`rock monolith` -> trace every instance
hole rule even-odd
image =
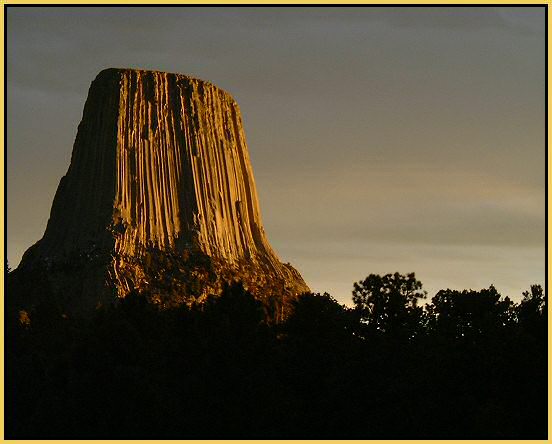
[[[268,241],[263,228],[253,173],[238,105],[231,95],[211,83],[179,74],[129,69],[108,69],[101,72],[91,84],[74,145],[71,162],[67,173],[61,180],[54,199],[49,220],[43,238],[25,252],[20,265],[10,278],[20,306],[28,309],[37,304],[52,301],[64,312],[82,313],[125,297],[132,292],[144,293],[154,303],[169,306],[201,300],[210,294],[218,294],[225,282],[240,281],[254,295],[280,310],[285,300],[309,289],[300,275],[290,264],[281,263]]]

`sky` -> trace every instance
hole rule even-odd
[[[241,108],[266,234],[282,261],[293,263],[314,292],[328,292],[342,303],[351,304],[352,285],[372,273],[415,272],[431,299],[439,289],[481,289],[493,284],[501,294],[518,301],[531,284],[545,284],[545,8],[541,7],[158,7],[7,7],[7,253],[13,269],[26,249],[42,237],[58,182],[68,169],[73,144],[90,83],[101,69],[112,67],[139,68],[182,73],[210,81],[232,94]]]

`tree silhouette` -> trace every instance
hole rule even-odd
[[[438,333],[458,339],[465,338],[471,338],[475,335],[481,335],[512,324],[514,319],[513,304],[509,298],[502,299],[495,287],[491,285],[488,289],[483,289],[479,291],[469,290],[460,291],[447,289],[439,291],[433,298],[427,312],[431,313],[433,326]]]
[[[340,304],[332,297],[328,293],[320,294],[305,293],[293,302],[293,308],[292,313],[286,323],[286,331],[293,335],[302,335],[310,337],[344,336],[351,334],[355,319],[355,312]]]
[[[290,302],[286,319],[276,323],[273,287],[258,301],[239,282],[225,286],[220,293],[184,306],[164,308],[154,303],[155,295],[134,290],[118,304],[100,307],[91,319],[66,317],[47,301],[52,297],[45,286],[42,304],[6,326],[6,434],[7,438],[103,439],[414,439],[544,439],[547,432],[547,300],[542,286],[532,286],[519,305],[500,295],[493,286],[482,290],[441,290],[425,306],[419,303],[426,295],[414,274],[371,275],[353,286],[354,309],[342,305],[329,294],[302,294]]]
[[[542,334],[546,332],[547,322],[547,299],[542,287],[539,285],[532,285],[529,291],[524,292],[522,300],[517,308],[517,314],[520,324],[526,331],[531,333],[534,337],[542,337]]]
[[[354,284],[353,301],[360,314],[361,319],[365,324],[370,334],[384,333],[404,337],[411,337],[417,334],[420,326],[424,310],[418,306],[418,300],[426,298],[426,294],[422,289],[422,283],[415,278],[415,274],[411,273],[405,276],[398,273],[382,275],[371,274],[364,280]]]

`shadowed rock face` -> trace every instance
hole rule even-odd
[[[185,303],[219,291],[224,281],[240,280],[258,297],[290,297],[309,290],[298,272],[289,265],[281,263],[265,237],[254,180],[238,105],[230,95],[210,83],[178,74],[124,69],[109,69],[101,72],[91,85],[74,146],[71,163],[57,190],[44,237],[26,252],[12,280],[22,287],[33,273],[47,281],[48,293],[66,311],[82,311],[126,295],[133,290],[145,291],[155,302],[167,305]],[[22,300],[31,305],[44,295],[29,296],[37,291],[29,289]]]

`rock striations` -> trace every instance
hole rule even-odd
[[[125,296],[133,291],[143,292],[155,302],[164,305],[187,303],[219,292],[224,282],[240,280],[256,297],[274,299],[268,304],[283,306],[284,299],[309,290],[299,273],[288,264],[282,264],[268,242],[263,228],[254,180],[238,105],[229,94],[210,83],[178,74],[126,69],[106,69],[92,82],[74,145],[70,168],[58,187],[44,237],[26,252],[12,279],[16,287],[27,287],[21,300],[24,305],[35,304],[46,298],[53,298],[63,311],[82,312]],[[38,277],[47,283],[47,296],[30,288],[27,281]]]

